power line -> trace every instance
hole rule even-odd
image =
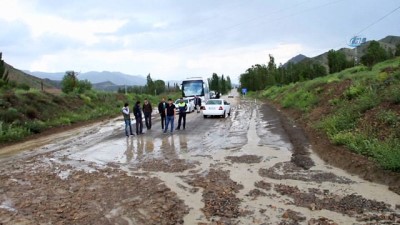
[[[379,19],[375,21],[363,29],[356,34],[358,35],[360,34],[371,27],[384,19],[399,9],[400,9],[400,6],[396,8],[385,15]]]

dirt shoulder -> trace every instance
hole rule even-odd
[[[344,146],[338,146],[331,143],[326,135],[309,126],[307,122],[298,111],[285,109],[276,104],[269,102],[265,102],[263,110],[280,120],[284,130],[293,145],[294,152],[292,160],[296,165],[304,168],[308,168],[312,165],[307,155],[307,147],[310,143],[313,151],[324,161],[331,165],[342,169],[350,173],[358,176],[366,180],[387,185],[388,185],[390,190],[400,195],[400,173],[398,173],[382,169],[377,163],[366,157],[352,152]],[[300,134],[304,131],[307,137]]]

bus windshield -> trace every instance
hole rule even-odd
[[[182,91],[183,97],[198,96],[203,96],[204,94],[203,80],[192,80],[190,81],[183,81],[182,84]]]

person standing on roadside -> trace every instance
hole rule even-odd
[[[129,136],[128,129],[129,127],[130,135],[134,135],[132,131],[131,121],[129,107],[128,108],[129,104],[127,103],[125,103],[123,108],[122,109],[122,113],[124,118],[125,126],[125,133],[128,138]]]
[[[145,124],[147,129],[150,130],[152,125],[151,118],[152,110],[153,110],[150,102],[146,99],[144,101],[143,107],[142,107],[145,119]]]
[[[197,111],[197,113],[200,113],[201,103],[201,98],[199,98],[196,94],[194,101],[195,107]]]
[[[142,111],[140,107],[140,101],[137,101],[134,107],[133,112],[135,117],[136,123],[136,135],[143,134],[143,128],[142,115]]]
[[[166,121],[166,125],[164,131],[164,133],[166,133],[168,129],[169,124],[171,124],[171,128],[170,131],[172,134],[174,127],[174,120],[176,112],[175,110],[175,106],[172,102],[172,100],[170,97],[168,100],[168,104],[167,104],[165,109]]]
[[[165,111],[167,103],[165,102],[165,98],[162,98],[162,99],[158,106],[158,110],[161,118],[161,125],[163,131],[166,123],[166,116]]]
[[[181,124],[182,119],[183,121],[183,130],[185,130],[186,119],[186,115],[187,105],[184,101],[183,98],[180,98],[180,102],[179,102],[177,107],[179,112],[178,126],[177,126],[176,130],[180,130]]]

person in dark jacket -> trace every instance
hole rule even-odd
[[[142,115],[142,111],[140,105],[140,101],[137,101],[134,107],[133,112],[135,117],[136,123],[136,135],[143,134],[143,128]]]
[[[175,107],[176,106],[172,103],[172,99],[168,99],[168,104],[167,104],[165,109],[166,119],[166,125],[164,131],[164,133],[166,133],[168,129],[169,124],[171,124],[171,128],[170,132],[172,133],[174,128],[174,121],[176,112]]]
[[[183,130],[185,130],[186,119],[186,115],[187,105],[184,101],[182,97],[177,105],[178,110],[179,114],[178,125],[176,129],[176,130],[180,130],[182,119],[183,121]]]
[[[122,113],[124,118],[125,126],[125,133],[127,137],[129,136],[128,129],[129,127],[130,135],[134,135],[132,131],[131,121],[129,107],[128,108],[129,104],[127,103],[125,103],[124,107],[122,109]]]
[[[147,129],[150,130],[152,125],[151,118],[152,110],[153,110],[150,102],[146,99],[144,101],[143,107],[142,107],[145,119],[145,124]]]
[[[195,107],[197,111],[197,113],[200,113],[201,103],[201,98],[199,98],[196,94],[194,101]]]
[[[166,116],[165,111],[167,103],[165,102],[165,98],[162,98],[161,102],[158,105],[158,109],[161,119],[161,125],[163,131],[165,126],[166,120]]]

